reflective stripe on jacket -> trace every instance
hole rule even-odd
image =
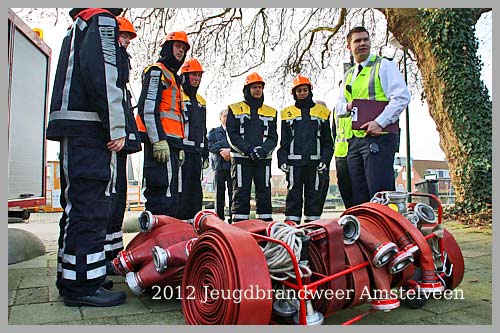
[[[125,101],[122,89],[118,85],[119,72],[118,65],[122,61],[118,43],[118,25],[116,19],[108,10],[92,8],[81,11],[75,18],[73,23],[67,32],[62,44],[51,96],[49,123],[47,129],[47,139],[60,141],[65,136],[83,136],[88,137],[105,136],[108,140],[121,138],[126,136],[125,127]]]
[[[287,107],[280,112],[281,118],[281,136],[280,147],[277,153],[278,159],[278,165],[285,163],[289,165],[298,166],[316,165],[322,162],[329,164],[333,154],[333,140],[330,125],[329,118],[331,111],[327,108],[319,104],[315,104],[312,108],[307,107],[299,108],[294,105]]]
[[[154,143],[165,139],[178,148],[181,148],[183,137],[184,139],[184,121],[182,113],[182,103],[181,90],[176,82],[175,75],[161,63],[155,63],[144,70],[143,88],[139,103],[139,115],[136,120],[139,131],[146,132],[150,142]],[[158,91],[161,91],[161,100],[158,99]],[[161,128],[158,127],[161,123]]]
[[[243,101],[229,105],[229,110],[228,114],[227,127],[228,138],[232,149],[231,156],[238,158],[248,158],[247,154],[249,150],[260,145],[267,153],[266,159],[271,159],[273,150],[275,149],[278,140],[276,118],[277,114],[277,110],[264,104],[256,110],[251,108],[246,102]]]
[[[183,140],[183,149],[187,151],[202,153],[204,159],[208,158],[207,130],[206,127],[206,102],[204,98],[198,94],[190,98],[184,91],[182,92],[183,110],[184,121],[185,123],[184,130],[185,136]]]

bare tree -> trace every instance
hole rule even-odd
[[[209,8],[189,9],[154,8],[150,9],[126,9],[124,15],[131,19],[139,33],[138,42],[132,44],[131,51],[137,63],[148,64],[156,60],[162,39],[167,31],[183,29],[188,33],[192,44],[191,55],[200,58],[203,63],[218,69],[211,85],[221,95],[238,78],[255,69],[264,72],[271,82],[271,94],[284,94],[283,86],[289,83],[296,73],[308,75],[315,80],[339,70],[341,63],[348,57],[345,38],[347,30],[357,25],[363,25],[370,31],[373,51],[380,54],[387,48],[392,51],[396,62],[401,62],[402,56],[387,44],[390,31],[406,49],[410,58],[409,67],[413,93],[422,91],[422,98],[426,100],[440,136],[440,144],[448,161],[456,194],[456,212],[471,219],[481,216],[491,207],[491,133],[491,99],[479,76],[481,64],[477,56],[478,44],[474,36],[474,27],[480,15],[492,9],[469,9],[363,8],[259,8],[255,9],[227,8]],[[51,15],[56,19],[61,13],[54,10]],[[139,77],[142,69],[135,69],[134,76]],[[491,222],[491,210],[485,217]],[[449,55],[453,56],[455,61],[450,60]]]

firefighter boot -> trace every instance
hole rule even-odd
[[[126,293],[122,291],[111,291],[107,290],[100,286],[93,295],[85,296],[68,296],[64,297],[64,304],[69,307],[84,306],[106,307],[119,305],[124,303],[126,298]]]

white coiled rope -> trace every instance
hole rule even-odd
[[[268,241],[264,248],[262,249],[266,258],[271,278],[278,281],[287,280],[289,277],[296,278],[291,257],[287,250],[280,244]],[[301,277],[309,277],[312,273],[311,269],[307,266],[307,261],[300,261],[302,246],[301,236],[305,236],[304,230],[293,227],[281,222],[274,222],[269,233],[269,237],[285,242],[292,250],[297,260]]]

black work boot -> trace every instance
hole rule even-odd
[[[111,290],[113,288],[114,284],[115,283],[111,280],[109,279],[106,279],[100,286],[104,288],[104,289]]]
[[[106,307],[119,305],[124,303],[126,298],[126,293],[122,291],[111,291],[107,290],[100,286],[93,295],[87,296],[69,296],[63,297],[64,303],[65,305],[70,307],[83,306]]]

